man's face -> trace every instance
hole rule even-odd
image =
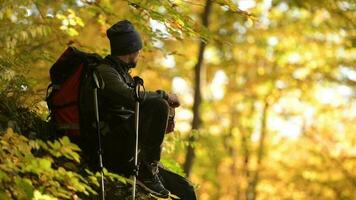
[[[129,61],[129,63],[132,68],[136,67],[138,60],[140,52],[141,51],[137,51],[137,52],[130,54]]]

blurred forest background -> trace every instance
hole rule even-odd
[[[356,23],[356,0],[350,0],[113,0],[0,0],[0,95],[4,103],[6,99],[15,104],[23,106],[38,114],[42,119],[46,119],[48,113],[44,99],[49,79],[49,67],[69,45],[105,56],[110,52],[106,31],[113,23],[123,19],[131,20],[142,35],[144,47],[138,66],[131,74],[143,76],[147,90],[161,89],[178,94],[183,106],[177,109],[176,133],[166,136],[163,161],[166,165],[181,166],[181,171],[195,184],[199,200],[309,199],[329,200],[334,199],[351,200],[356,198]],[[0,176],[0,199],[4,199],[12,190],[13,194],[30,194],[45,199],[47,193],[56,194],[51,190],[44,190],[46,180],[39,179],[35,184],[31,177],[15,179],[25,171],[12,171],[12,177],[8,176],[18,162],[17,158],[10,162],[5,162],[6,145],[12,144],[8,139],[13,133],[9,130],[1,133]],[[10,146],[13,155],[18,156],[25,148]],[[13,138],[13,144],[33,144],[23,137],[20,141]],[[46,173],[53,166],[42,158]],[[14,183],[13,189],[5,183]],[[39,177],[43,177],[42,172],[36,172]],[[2,112],[1,120],[7,120]]]

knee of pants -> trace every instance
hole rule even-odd
[[[168,115],[169,111],[169,105],[167,101],[161,98],[152,98],[154,99],[149,99],[144,102],[143,107],[147,109],[151,109],[152,111],[156,113],[157,112],[163,113]]]

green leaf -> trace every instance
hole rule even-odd
[[[106,171],[105,176],[112,180],[117,180],[122,183],[126,184],[127,182],[127,178],[124,177],[114,173],[108,172],[107,173]]]
[[[8,176],[5,172],[1,171],[0,172],[0,181],[5,181],[9,180],[9,177]]]
[[[0,199],[3,200],[12,200],[10,198],[6,193],[6,192],[1,189],[0,192]]]
[[[41,168],[41,169],[45,170],[43,171],[51,169],[51,164],[52,164],[50,160],[46,159],[41,159],[39,160],[39,164]]]
[[[163,166],[176,173],[184,177],[186,176],[183,169],[181,167],[175,160],[169,159],[161,159],[161,161],[159,162],[161,162]]]
[[[34,191],[34,196],[32,200],[56,200],[58,199],[49,195],[43,194],[37,190]]]
[[[32,199],[34,191],[34,189],[32,185],[30,180],[28,179],[24,179],[17,177],[16,178],[15,182],[16,186],[16,191],[18,199],[22,199],[26,200],[28,199]]]

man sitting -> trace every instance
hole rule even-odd
[[[106,62],[98,66],[98,73],[105,84],[103,88],[98,91],[101,126],[103,140],[102,144],[103,150],[103,162],[105,167],[114,172],[128,176],[133,174],[135,143],[135,95],[133,85],[133,79],[130,74],[130,70],[136,66],[142,46],[142,42],[139,34],[134,27],[129,21],[125,20],[117,23],[107,30],[107,35],[110,41],[111,54],[105,58]],[[158,175],[159,171],[158,165],[161,155],[161,148],[167,128],[170,108],[177,108],[180,104],[176,95],[167,93],[162,90],[158,90],[155,92],[145,92],[145,97],[140,106],[139,133],[139,152],[138,156],[140,165],[137,183],[151,193],[159,197],[168,197],[170,192],[166,189]],[[81,99],[82,124],[91,125],[94,120],[90,110],[93,106],[86,96],[86,90],[81,90]],[[88,128],[83,132],[88,132],[91,137],[86,138],[85,144],[82,148],[91,155],[95,155],[95,130],[94,126],[83,126]]]

